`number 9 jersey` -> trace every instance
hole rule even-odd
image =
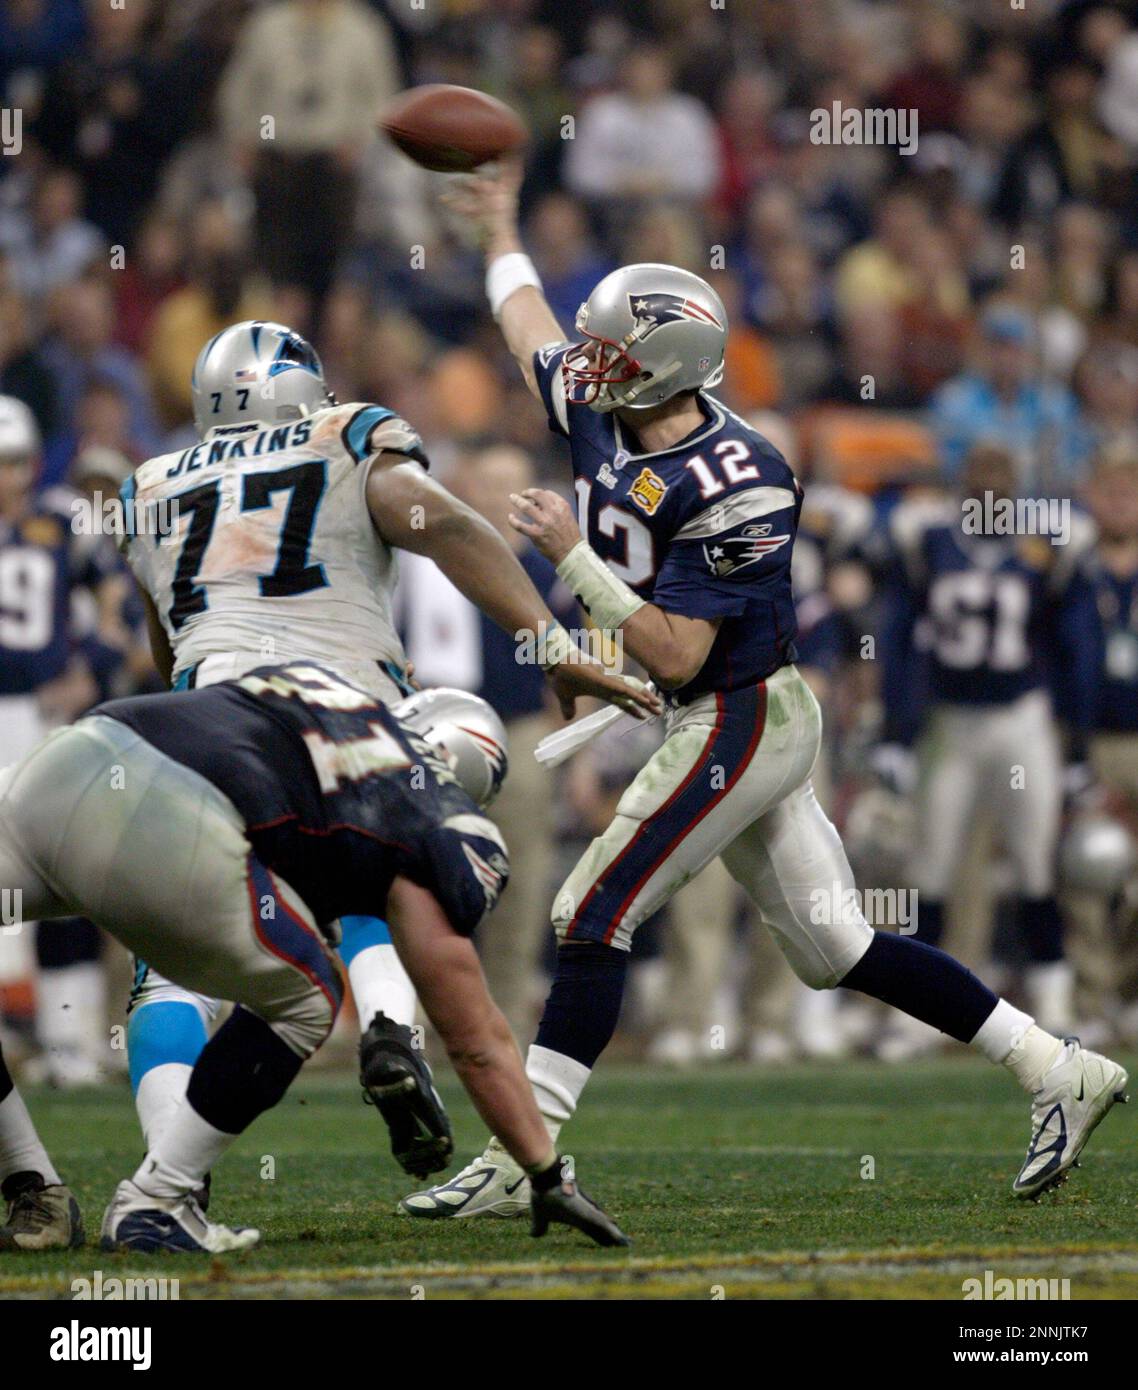
[[[404,421],[378,404],[335,405],[288,424],[220,426],[210,430],[199,445],[152,459],[141,466],[123,488],[124,528],[122,547],[135,577],[154,603],[174,653],[174,688],[189,688],[239,676],[257,666],[299,659],[324,662],[386,700],[408,691],[403,681],[406,659],[390,613],[397,559],[371,523],[364,490],[371,458],[381,450],[403,455],[414,466],[427,465],[417,433]]]

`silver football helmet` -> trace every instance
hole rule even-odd
[[[427,743],[439,752],[471,799],[480,807],[488,806],[500,789],[508,769],[507,736],[503,723],[489,703],[461,689],[438,687],[419,691],[393,706],[392,713]]]
[[[195,426],[203,438],[212,428],[242,424],[278,424],[294,421],[337,402],[325,383],[322,363],[309,341],[282,324],[262,321],[246,321],[229,326],[209,341],[198,354],[191,380]]]
[[[1098,812],[1087,812],[1077,816],[1065,834],[1060,848],[1059,861],[1060,872],[1064,887],[1112,899],[1122,890],[1130,876],[1138,869],[1138,847],[1126,827],[1112,816]]]
[[[602,413],[618,408],[645,409],[659,405],[683,390],[712,388],[722,380],[728,324],[725,308],[717,292],[699,276],[669,264],[643,263],[626,266],[609,274],[597,285],[577,313],[576,328],[586,341],[580,352],[567,354],[564,365],[566,397],[572,404],[585,404]]]

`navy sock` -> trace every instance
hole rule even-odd
[[[1054,896],[1038,898],[1021,898],[1017,905],[1017,918],[1030,960],[1038,965],[1063,960],[1063,923],[1058,904]]]
[[[969,1043],[1000,1001],[972,972],[946,953],[910,938],[877,931],[868,950],[840,982],[842,986],[864,992],[934,1027],[960,1041]]]
[[[187,1098],[197,1113],[217,1129],[229,1134],[241,1134],[256,1117],[278,1103],[299,1071],[303,1060],[281,1041],[265,1021],[239,1006],[203,1049],[190,1076]]]
[[[918,896],[917,921],[919,940],[930,947],[939,947],[944,934],[945,920],[945,907],[943,901],[928,901]]]
[[[587,942],[579,944],[567,944],[558,948],[555,977],[538,1030],[536,1045],[569,1057],[591,1068],[611,1038],[618,1022],[629,958],[629,952],[598,943]]]
[[[102,951],[100,930],[87,919],[79,917],[52,920],[46,930],[37,929],[36,936],[37,962],[41,969],[61,968],[100,960]]]

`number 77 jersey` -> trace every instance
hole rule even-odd
[[[146,461],[124,487],[124,553],[138,581],[154,603],[174,652],[174,685],[196,685],[200,664],[212,658],[230,658],[224,670],[206,668],[209,680],[227,677],[269,662],[320,661],[365,681],[370,691],[394,697],[406,660],[391,618],[390,599],[396,576],[396,558],[372,526],[364,493],[370,460],[378,451],[398,452],[417,465],[426,463],[418,437],[407,423],[381,406],[356,404],[331,407],[286,425],[221,427],[211,430],[199,445]]]
[[[671,449],[643,454],[633,434],[614,413],[601,413],[566,400],[562,362],[580,348],[558,343],[535,354],[535,372],[552,430],[569,440],[580,529],[600,558],[646,601],[683,616],[721,621],[706,663],[692,682],[671,694],[682,704],[704,693],[755,685],[795,658],[796,619],[790,579],[792,551],[802,504],[802,491],[788,464],[769,441],[709,394],[697,393],[703,423]]]

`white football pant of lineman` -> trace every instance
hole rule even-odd
[[[243,1004],[266,1021],[293,1052],[306,1059],[323,1042],[335,1018],[335,1006],[305,973],[269,948],[263,911],[249,884],[249,846],[244,824],[232,803],[206,779],[157,751],[130,728],[106,717],[92,717],[53,733],[24,761],[0,774],[0,883],[20,891],[25,913],[36,918],[89,915],[130,949],[195,990]],[[311,937],[332,976],[339,978],[335,961],[304,902],[277,875],[267,877],[288,915]]]
[[[416,1005],[414,990],[392,944],[367,947],[351,960],[348,969],[362,1028],[380,1011],[397,1023],[413,1024]],[[192,1067],[181,1061],[167,1061],[144,1072],[138,1082],[136,1100],[141,1127],[148,1144],[152,1146],[184,1094]],[[147,968],[132,995],[132,1013],[156,1003],[188,1004],[198,1012],[206,1031],[219,1012],[218,1000],[205,992],[199,993],[172,982],[151,958],[140,952]],[[242,676],[274,659],[242,653],[219,653],[205,657],[197,666],[194,688],[198,689]],[[355,663],[334,662],[336,673],[390,706],[405,695],[374,661]]]

